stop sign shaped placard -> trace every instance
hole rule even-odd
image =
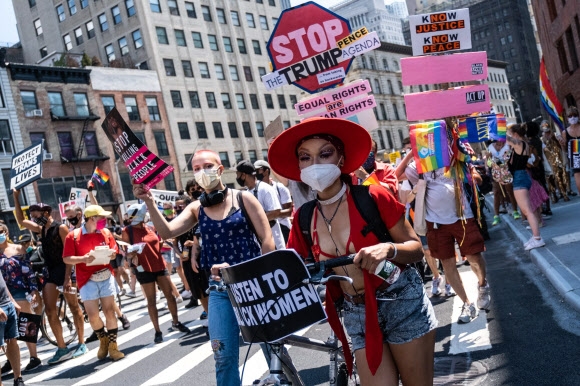
[[[342,51],[337,48],[337,41],[349,35],[351,31],[349,23],[346,19],[313,2],[308,2],[282,12],[267,45],[267,49],[274,70],[281,71],[291,75],[292,83],[311,94],[342,83],[353,59],[341,61]]]

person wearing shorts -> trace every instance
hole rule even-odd
[[[11,364],[14,375],[14,386],[25,386],[21,376],[20,351],[17,340],[18,332],[18,322],[17,311],[19,312],[20,308],[8,290],[7,285],[1,274],[0,277],[0,346],[4,349],[7,359]],[[0,379],[0,386],[3,384]]]

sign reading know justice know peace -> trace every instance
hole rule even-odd
[[[465,8],[461,9],[434,13],[409,16],[409,21],[413,53],[413,56],[438,53],[461,50],[471,49],[471,35],[470,26],[469,9]]]
[[[10,189],[19,189],[41,178],[42,176],[42,169],[43,147],[44,139],[39,143],[31,146],[14,155],[12,158],[10,175],[11,179],[10,184]]]
[[[228,286],[228,292],[245,343],[258,342],[274,342],[326,318],[318,293],[312,284],[304,284],[302,280],[310,277],[301,257],[293,250],[278,250],[233,266],[221,270],[224,281]]]

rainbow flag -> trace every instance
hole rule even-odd
[[[97,167],[96,167],[93,173],[92,178],[94,179],[102,185],[105,185],[108,181],[110,177],[109,176],[109,175]]]
[[[417,170],[420,174],[442,168],[450,165],[449,145],[447,140],[446,125],[444,120],[420,123],[410,125],[410,136],[414,159],[416,163]]]
[[[545,109],[557,125],[559,126],[560,130],[564,130],[563,109],[549,81],[543,57],[542,56],[540,67],[540,76],[539,78],[542,104]]]
[[[362,185],[366,186],[373,185],[380,185],[380,182],[375,172],[372,172],[362,183]]]
[[[505,141],[507,133],[507,124],[506,119],[504,114],[496,114],[497,120],[497,131],[495,135],[495,139],[501,141]],[[491,129],[490,131],[490,138],[491,136]]]

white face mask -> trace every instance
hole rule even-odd
[[[570,125],[574,125],[578,123],[579,121],[579,117],[570,117],[568,118],[568,122]]]
[[[341,174],[341,170],[337,165],[331,164],[315,164],[301,170],[301,180],[315,190],[321,192],[331,186]]]
[[[203,169],[199,171],[194,174],[195,181],[205,190],[210,190],[214,188],[218,185],[220,181],[220,177],[218,174],[218,168],[214,169]]]

